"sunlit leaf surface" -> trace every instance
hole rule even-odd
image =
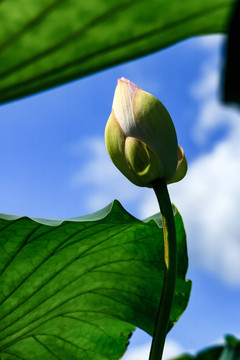
[[[106,360],[120,358],[126,348],[129,336],[136,326],[152,334],[163,281],[163,243],[162,228],[158,226],[155,220],[140,221],[128,214],[117,201],[102,210],[89,216],[64,221],[31,219],[26,217],[16,217],[2,214],[0,223],[0,360],[22,359],[27,360],[59,359],[63,360],[82,359]],[[178,246],[178,270],[176,290],[171,318],[171,327],[177,320],[187,306],[190,293],[191,283],[185,280],[187,268],[187,257],[184,227],[180,216],[175,208],[175,218]]]

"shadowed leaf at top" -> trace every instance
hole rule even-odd
[[[125,351],[129,336],[136,326],[152,335],[163,282],[164,265],[162,228],[153,219],[141,221],[133,217],[123,209],[119,202],[115,201],[103,210],[85,217],[62,221],[54,220],[42,220],[2,215],[0,221],[0,359],[5,360],[19,359],[24,360],[78,360],[98,360],[119,359]],[[178,265],[176,289],[170,320],[171,328],[186,308],[190,294],[191,282],[185,280],[188,263],[185,232],[180,214],[174,209],[177,234],[178,252]]]
[[[169,1],[161,0],[121,0],[117,1],[113,0],[104,1],[98,0],[81,1],[77,0],[43,0],[39,1],[25,0],[15,0],[11,1],[0,1],[0,102],[5,102],[43,90],[69,81],[134,58],[148,54],[191,36],[226,32],[226,26],[229,14],[234,0],[173,0]]]

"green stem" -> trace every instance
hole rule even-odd
[[[165,268],[162,292],[156,320],[152,343],[149,360],[161,360],[166,336],[167,334],[171,309],[172,305],[175,288],[177,264],[176,233],[173,212],[167,188],[166,182],[162,180],[156,180],[153,184],[153,188],[155,192],[160,208],[162,220],[164,240],[164,254]]]

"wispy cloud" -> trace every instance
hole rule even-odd
[[[150,351],[151,343],[147,343],[145,344],[140,346],[132,349],[129,349],[123,357],[122,360],[148,360]],[[163,360],[168,360],[183,354],[183,349],[179,343],[173,340],[169,339],[167,339],[165,344],[163,356]]]
[[[226,37],[225,35],[217,34],[212,34],[214,35],[210,35],[198,37],[198,42],[194,42],[196,43],[196,46],[200,46],[205,49],[210,51],[212,54],[217,50],[218,50],[221,45],[222,47],[223,42],[225,41]]]
[[[240,200],[240,140],[240,113],[235,109],[227,107],[220,103],[218,96],[220,65],[219,56],[217,57],[216,52],[212,52],[209,63],[203,65],[201,77],[194,85],[192,89],[192,95],[198,100],[200,109],[194,132],[195,139],[203,146],[209,135],[220,126],[226,125],[228,129],[222,139],[216,143],[211,152],[199,157],[190,167],[186,179],[171,191],[173,200],[179,207],[184,218],[189,240],[190,258],[195,264],[213,273],[229,284],[240,285],[240,233],[239,222]]]
[[[207,61],[203,63],[199,80],[193,84],[190,90],[192,96],[199,104],[199,111],[194,128],[193,134],[195,141],[201,145],[205,144],[211,132],[223,125],[230,128],[234,131],[239,122],[239,112],[232,107],[228,107],[220,102],[221,94],[221,85],[222,81],[221,77],[223,64],[222,63],[222,58],[219,54],[223,52],[224,42],[224,37],[215,37],[215,46],[213,46],[214,37],[210,37],[210,40],[207,40],[208,37],[204,37],[200,44],[210,41],[212,45],[212,48],[207,49],[209,53]]]

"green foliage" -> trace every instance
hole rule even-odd
[[[35,219],[2,215],[0,221],[1,256],[0,263],[0,356],[1,360],[20,359],[24,360],[51,359],[89,359],[100,360],[120,358],[125,351],[129,336],[136,325],[152,335],[162,286],[164,266],[163,241],[162,229],[157,223],[159,216],[141,221],[133,217],[123,209],[119,202],[115,201],[99,212],[87,216],[64,221]],[[176,291],[170,321],[170,327],[177,321],[187,305],[190,293],[191,283],[185,279],[188,264],[187,259],[186,238],[182,220],[178,211],[174,209],[178,248],[178,266]]]
[[[110,0],[106,1],[96,0],[81,1],[75,0],[43,0],[39,1],[25,0],[1,1],[0,12],[1,31],[0,36],[0,102],[9,101],[80,77],[119,63],[147,54],[170,45],[185,38],[197,35],[221,32],[226,32],[227,19],[234,0],[184,0],[175,0],[167,1],[151,0],[147,2],[139,0],[132,1],[128,0]]]
[[[204,350],[200,352],[195,356],[189,355],[187,354],[171,360],[239,360],[240,358],[240,341],[235,338],[232,336],[226,336],[226,344],[223,346],[218,346],[209,348]]]
[[[96,360],[119,359],[125,351],[129,337],[136,326],[152,335],[163,284],[164,265],[163,234],[158,214],[142,222],[129,215],[116,200],[103,210],[88,216],[63,221],[35,219],[2,215],[0,221],[0,360],[38,360],[67,359]],[[0,12],[1,31],[0,36],[0,103],[19,98],[92,73],[128,60],[148,54],[191,36],[221,32],[227,32],[229,15],[235,0],[175,0],[167,1],[151,0],[147,2],[140,0],[103,1],[99,0],[78,1],[50,0],[33,1],[29,0],[1,1]],[[191,282],[185,280],[188,263],[185,230],[180,215],[175,208],[174,219],[177,233],[178,263],[176,287],[169,328],[173,326],[186,308],[190,294]],[[230,34],[226,72],[226,101],[239,102],[239,9],[235,8],[237,16],[233,18]],[[226,345],[205,350],[195,356],[185,355],[175,360],[240,360],[240,342],[232,337],[226,337]]]

